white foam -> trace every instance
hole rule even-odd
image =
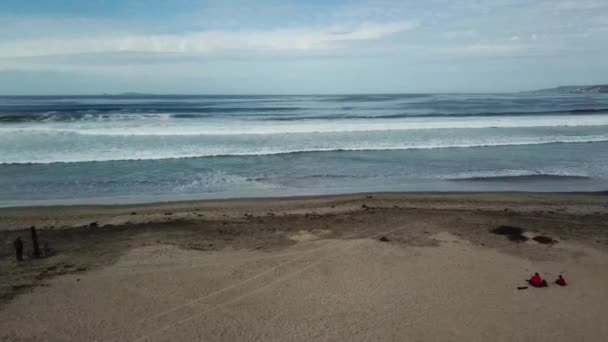
[[[122,148],[102,146],[98,149],[77,149],[62,151],[56,151],[51,148],[44,153],[30,154],[24,152],[0,155],[0,164],[23,164],[27,163],[36,164],[86,162],[148,160],[176,159],[202,157],[271,155],[310,152],[351,151],[398,150],[460,148],[534,145],[556,143],[571,143],[608,142],[608,135],[597,135],[595,136],[570,136],[531,138],[526,138],[518,140],[499,140],[491,141],[481,140],[462,143],[454,140],[436,141],[432,143],[407,143],[399,142],[393,143],[381,142],[343,143],[336,143],[330,146],[308,145],[301,148],[264,147],[246,146],[233,147],[221,146],[208,146],[202,145],[176,147],[165,149],[161,146],[151,146],[147,149],[133,148],[126,147]]]
[[[169,114],[157,114],[154,120],[124,120],[72,122],[54,122],[19,124],[6,125],[0,128],[0,133],[26,132],[30,131],[34,133],[68,133],[86,135],[109,136],[186,136],[209,135],[256,135],[322,133],[412,130],[437,129],[485,128],[516,128],[549,127],[608,126],[608,115],[547,116],[537,117],[469,117],[447,118],[412,118],[356,120],[349,119],[341,120],[309,120],[282,122],[208,119],[185,122],[178,120],[170,120]]]
[[[562,168],[558,169],[544,168],[535,170],[519,169],[508,169],[485,171],[473,171],[447,176],[440,177],[441,179],[458,180],[463,180],[479,178],[489,178],[487,179],[506,177],[519,177],[543,175],[559,176],[564,177],[589,177],[589,175],[581,173],[578,169],[570,171]]]

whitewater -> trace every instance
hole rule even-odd
[[[93,203],[102,197],[111,202],[134,197],[146,201],[151,196],[165,196],[169,199],[185,196],[208,197],[343,192],[362,190],[531,190],[601,191],[608,176],[608,96],[601,94],[461,94],[232,96],[166,95],[131,95],[119,96],[88,96],[0,97],[0,204],[86,198]]]

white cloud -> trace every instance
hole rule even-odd
[[[48,55],[122,52],[175,53],[207,54],[227,50],[279,51],[327,49],[340,47],[343,43],[356,41],[380,39],[393,34],[410,30],[418,26],[415,22],[402,21],[389,23],[365,23],[358,26],[335,26],[319,29],[284,29],[262,30],[220,31],[209,31],[189,33],[174,35],[135,35],[101,36],[90,38],[82,38],[44,39],[7,42],[0,42],[0,54],[6,58],[42,56]]]
[[[512,41],[516,41],[520,40],[520,37],[516,35],[514,36],[513,36],[509,39]]]

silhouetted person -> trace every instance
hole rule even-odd
[[[33,247],[33,251],[34,257],[39,258],[41,257],[41,252],[39,246],[36,229],[35,226],[31,226],[30,231],[31,229],[31,234]]]
[[[14,249],[15,247],[16,257],[17,261],[23,261],[23,242],[21,238],[20,237],[16,237],[18,238],[13,242]]]
[[[565,280],[562,276],[561,274],[560,274],[555,282],[557,284],[561,286],[566,286],[567,284]]]

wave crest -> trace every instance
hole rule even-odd
[[[157,120],[189,120],[223,118],[238,119],[241,115],[252,121],[260,120],[265,121],[292,122],[318,120],[323,121],[356,120],[401,119],[432,118],[489,118],[512,117],[585,116],[608,115],[608,108],[591,109],[533,111],[490,111],[486,112],[472,111],[464,113],[460,112],[405,112],[389,108],[368,108],[346,107],[339,108],[342,113],[318,114],[309,113],[327,112],[327,109],[291,107],[218,107],[216,108],[173,108],[169,110],[155,109],[131,109],[119,108],[78,110],[58,110],[37,112],[11,113],[0,114],[0,123],[8,124],[58,122],[72,122]],[[387,110],[398,113],[371,115],[365,113],[376,111],[381,113]],[[362,111],[362,114],[352,114],[351,111]],[[303,111],[292,115],[295,111]]]
[[[362,151],[388,151],[411,150],[446,149],[451,148],[481,148],[507,146],[536,145],[556,144],[565,143],[579,143],[608,142],[608,136],[599,136],[597,137],[580,137],[564,138],[541,141],[516,141],[510,142],[455,144],[415,145],[371,146],[360,147],[356,146],[348,147],[295,149],[291,150],[257,150],[227,153],[202,153],[190,152],[186,153],[178,151],[151,154],[147,153],[143,156],[137,156],[137,151],[130,151],[136,155],[127,155],[122,156],[114,154],[96,155],[78,155],[74,154],[64,155],[60,157],[48,157],[45,159],[38,158],[31,160],[8,160],[0,161],[0,165],[46,164],[61,163],[101,162],[120,161],[160,160],[175,159],[208,158],[220,158],[233,157],[286,155],[312,153],[349,152]]]

